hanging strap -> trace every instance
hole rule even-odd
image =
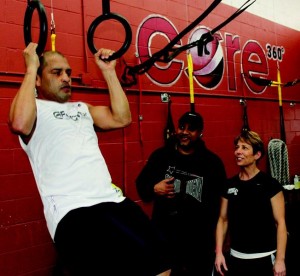
[[[173,52],[167,59],[168,62],[172,60],[174,58],[180,53],[185,50],[187,50],[193,47],[197,46],[198,48],[198,56],[203,56],[203,54],[207,55],[211,53],[207,50],[207,44],[212,41],[214,39],[213,35],[222,28],[232,21],[243,12],[257,0],[248,0],[237,10],[228,18],[209,32],[208,33],[204,33],[200,38],[200,39],[181,47],[175,49],[171,49],[173,50]],[[252,2],[247,5],[246,5],[248,2]]]
[[[152,67],[155,62],[162,62],[167,63],[174,59],[178,55],[182,52],[196,46],[198,47],[198,55],[201,56],[204,54],[209,54],[209,52],[206,45],[214,39],[213,34],[222,28],[234,19],[244,11],[257,0],[248,0],[234,13],[227,19],[217,26],[211,31],[202,35],[199,40],[193,42],[189,44],[179,47],[174,48],[174,45],[185,35],[196,26],[211,13],[214,9],[222,0],[215,0],[199,17],[181,32],[166,46],[162,49],[152,55],[149,59],[142,63],[136,66],[128,66],[126,67],[122,77],[122,84],[128,86],[136,84],[136,74],[142,74],[148,71]],[[248,2],[252,2],[250,3],[247,5]]]
[[[172,116],[171,108],[171,104],[172,102],[169,95],[168,96],[168,110],[167,121],[166,126],[164,130],[164,137],[165,143],[169,143],[167,142],[171,141],[175,134],[175,128]]]
[[[295,80],[282,83],[284,82],[279,82],[277,81],[264,78],[251,76],[247,74],[243,73],[241,74],[246,78],[250,79],[252,81],[257,85],[262,86],[277,86],[288,87],[296,85],[299,83],[300,83],[300,79],[293,79]]]
[[[212,4],[194,21],[183,30],[162,49],[155,53],[148,59],[144,62],[140,64],[133,66],[126,66],[122,76],[122,86],[129,86],[133,85],[137,83],[136,74],[142,74],[148,71],[153,65],[156,61],[168,62],[172,59],[169,54],[170,51],[174,51],[173,48],[178,42],[183,37],[190,31],[195,27],[213,11],[222,0],[214,0]]]
[[[189,79],[190,97],[190,109],[191,113],[195,113],[194,93],[194,87],[193,80],[194,82],[193,75],[193,62],[191,53],[188,53],[187,57],[188,63],[188,75]]]
[[[242,132],[245,132],[250,131],[249,123],[248,122],[247,107],[247,103],[245,99],[241,101],[241,104],[243,104],[243,121]]]
[[[56,36],[55,27],[55,23],[53,9],[53,5],[52,0],[51,1],[51,47],[52,51],[55,51],[56,49],[55,44]]]

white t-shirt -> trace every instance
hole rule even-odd
[[[104,202],[120,202],[125,199],[111,184],[111,177],[104,159],[98,145],[98,139],[93,127],[93,120],[86,104],[79,102],[58,103],[56,102],[36,99],[37,109],[37,118],[36,127],[32,137],[27,146],[20,137],[19,139],[22,147],[27,154],[29,158],[37,185],[44,207],[44,212],[50,234],[53,240],[57,225],[62,218],[71,210],[81,207],[89,206]]]

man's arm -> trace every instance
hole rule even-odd
[[[154,198],[154,189],[155,181],[152,181],[153,176],[156,174],[155,169],[151,164],[151,160],[149,159],[148,161],[142,169],[136,179],[136,185],[137,191],[141,199],[145,202],[151,202]]]
[[[109,61],[105,62],[98,57],[107,58],[114,53],[113,51],[108,49],[101,49],[94,55],[96,63],[100,69],[107,84],[110,98],[110,107],[104,106],[89,106],[89,109],[93,118],[95,125],[103,129],[111,129],[123,127],[128,126],[131,122],[131,114],[128,100],[124,91],[118,79],[115,69],[116,64],[116,60]]]
[[[30,43],[23,52],[24,60],[25,58],[26,72],[20,88],[13,100],[10,108],[9,117],[9,126],[13,132],[17,134],[26,136],[31,133],[35,123],[36,117],[35,85],[36,83],[37,70],[39,66],[39,59],[36,53],[37,44],[33,43]]]
[[[150,202],[154,199],[155,195],[155,190],[154,186],[164,179],[166,166],[165,163],[165,151],[162,149],[158,149],[153,152],[150,155],[147,162],[144,166],[139,174],[136,179],[136,185],[137,191],[141,199],[145,202]]]

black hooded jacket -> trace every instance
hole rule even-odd
[[[214,153],[207,148],[203,140],[199,139],[194,153],[189,155],[182,155],[176,150],[176,146],[165,146],[154,151],[150,156],[147,163],[139,175],[136,180],[136,185],[139,196],[145,202],[153,202],[153,208],[152,219],[164,232],[170,232],[170,227],[174,227],[174,221],[178,227],[191,228],[198,229],[200,235],[203,234],[209,240],[214,239],[214,234],[219,212],[221,191],[226,178],[226,172],[222,160]],[[162,180],[174,176],[175,178],[174,182],[176,193],[175,198],[170,199],[163,196],[159,196],[154,193],[154,185]]]

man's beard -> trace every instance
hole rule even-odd
[[[193,141],[189,139],[189,142],[187,144],[181,143],[180,137],[177,139],[179,139],[178,146],[179,147],[184,151],[190,151],[190,150],[195,148],[198,140]],[[182,137],[184,137],[183,135]]]

